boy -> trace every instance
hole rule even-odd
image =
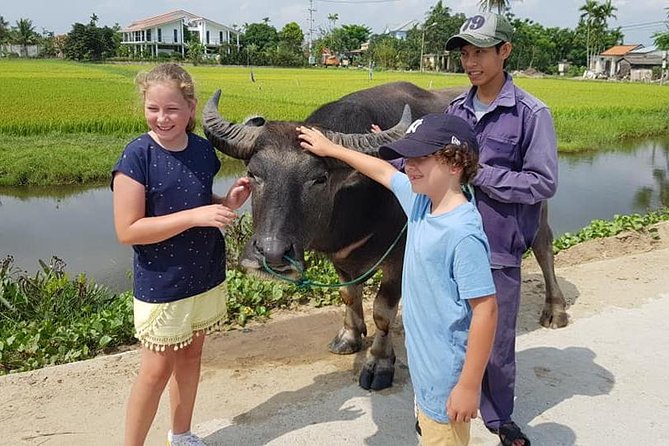
[[[385,159],[406,158],[405,173],[399,172],[386,161],[345,148],[328,140],[317,130],[299,126],[301,146],[318,155],[339,159],[388,188],[395,194],[408,217],[408,229],[402,281],[403,313],[409,367],[417,405],[423,445],[467,445],[469,440],[469,421],[477,416],[480,397],[480,384],[491,349],[496,323],[496,307],[487,242],[478,212],[460,188],[476,173],[478,144],[469,124],[460,118],[439,113],[424,116],[409,127],[404,138],[379,148],[379,155]]]
[[[445,112],[460,117],[472,124],[480,146],[479,170],[471,183],[474,187],[477,206],[482,218],[484,229],[490,243],[493,274],[499,311],[499,317],[493,350],[482,383],[481,415],[488,429],[499,436],[503,446],[530,446],[530,441],[512,420],[515,379],[515,335],[521,284],[520,268],[522,255],[530,247],[538,229],[542,202],[553,196],[557,187],[557,155],[556,136],[550,111],[543,103],[514,85],[511,77],[504,69],[504,63],[511,53],[513,28],[504,16],[488,13],[468,18],[457,35],[451,37],[446,44],[447,50],[459,49],[462,66],[472,85],[469,91],[455,99]]]

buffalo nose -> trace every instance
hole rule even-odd
[[[273,237],[265,237],[256,240],[254,244],[257,252],[260,256],[265,258],[267,263],[271,265],[283,265],[287,263],[287,260],[283,257],[293,258],[294,254],[292,244],[286,241]]]

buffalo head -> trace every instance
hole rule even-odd
[[[251,119],[242,124],[231,123],[219,115],[218,104],[220,93],[218,89],[205,106],[203,112],[203,125],[206,136],[218,150],[227,155],[245,161],[253,187],[252,206],[254,233],[246,247],[241,264],[249,271],[262,271],[263,258],[273,269],[294,276],[303,265],[305,248],[333,254],[344,250],[368,236],[363,226],[357,225],[355,219],[368,218],[375,212],[368,203],[370,198],[376,195],[380,186],[338,161],[314,156],[300,147],[296,129],[302,122],[268,121],[261,117]],[[394,127],[380,133],[345,134],[328,130],[322,130],[328,138],[349,148],[375,155],[382,144],[401,138],[411,122],[411,111],[406,105],[402,117]]]

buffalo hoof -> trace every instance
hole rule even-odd
[[[549,304],[545,304],[540,317],[540,323],[543,327],[548,328],[556,329],[557,328],[562,328],[568,325],[568,315],[562,305]]]
[[[375,391],[384,389],[392,386],[394,375],[394,365],[395,359],[378,360],[371,359],[362,368],[359,378],[359,386],[367,390],[371,390]]]
[[[361,350],[363,346],[362,336],[353,334],[351,331],[342,328],[338,334],[328,345],[330,352],[337,354],[352,354]]]

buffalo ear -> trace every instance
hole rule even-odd
[[[244,125],[248,126],[257,127],[261,127],[266,124],[266,120],[264,117],[260,116],[253,116],[248,118],[244,121]]]

